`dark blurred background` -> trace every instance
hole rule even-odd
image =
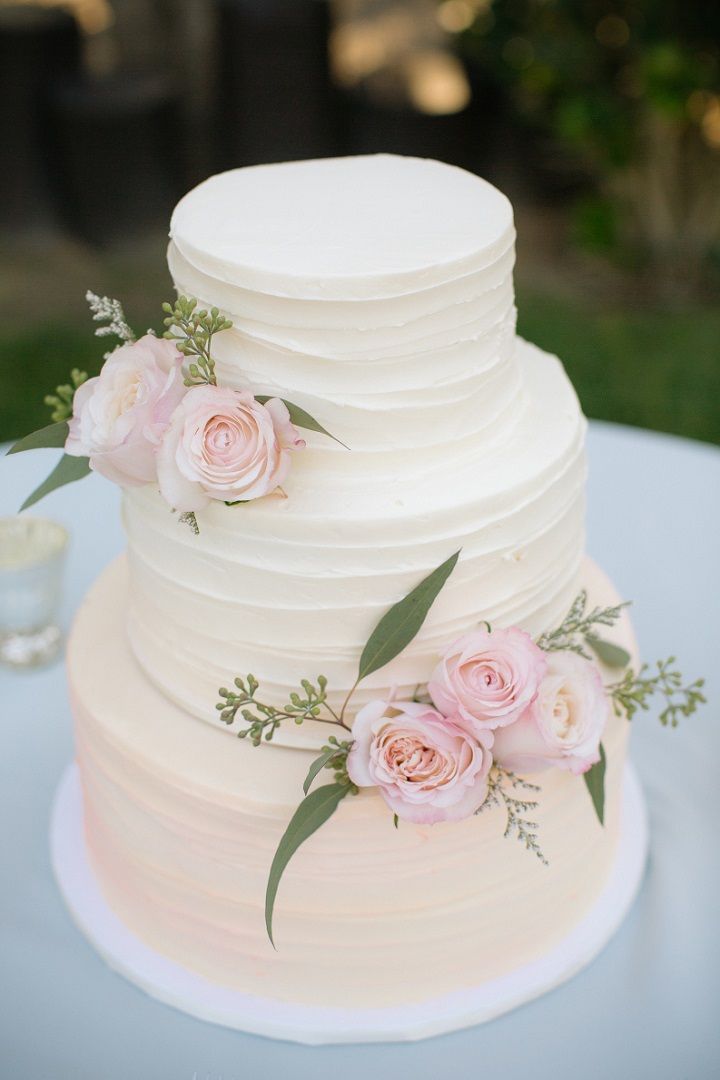
[[[140,330],[160,324],[159,304],[172,293],[164,259],[171,206],[184,191],[215,171],[245,164],[382,150],[436,157],[475,171],[500,186],[515,203],[519,237],[517,279],[520,332],[563,358],[588,414],[720,443],[720,41],[720,4],[715,0],[185,0],[87,0],[8,3],[0,0],[0,374],[0,441],[47,422],[42,397],[77,365],[95,373],[103,358],[83,298],[87,288],[121,298],[131,323]]]

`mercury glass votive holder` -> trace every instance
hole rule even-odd
[[[64,567],[69,535],[64,527],[50,520],[28,516],[0,517],[0,663],[17,668],[36,667],[50,662],[60,650],[62,635],[56,622],[62,591]]]

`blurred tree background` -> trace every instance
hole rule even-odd
[[[579,242],[613,254],[627,266],[647,269],[659,291],[690,291],[700,284],[710,261],[720,256],[719,152],[720,148],[720,5],[714,0],[641,0],[608,3],[603,0],[509,0],[479,6],[461,41],[468,56],[502,85],[517,117],[533,133],[546,133],[554,139],[567,167],[584,176],[586,191],[573,202],[575,235]]]
[[[0,0],[0,132],[7,167],[0,171],[0,363],[4,392],[0,399],[0,439],[11,438],[44,422],[43,396],[76,365],[96,372],[103,357],[83,300],[87,288],[121,297],[136,328],[159,327],[160,303],[172,293],[164,261],[169,211],[182,192],[216,170],[256,162],[383,150],[437,157],[479,172],[506,191],[515,204],[518,229],[517,285],[520,332],[563,358],[588,415],[720,442],[720,311],[715,300],[720,279],[720,5],[714,0],[251,0],[77,0],[10,3]]]

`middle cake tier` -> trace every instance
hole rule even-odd
[[[238,675],[255,674],[267,700],[282,704],[303,678],[328,677],[330,704],[339,705],[355,681],[361,649],[383,613],[452,553],[462,548],[460,561],[414,641],[394,662],[367,678],[354,699],[355,708],[393,686],[405,697],[427,679],[443,648],[485,619],[498,626],[520,625],[535,635],[559,622],[576,594],[584,545],[584,418],[560,361],[518,339],[515,355],[521,387],[512,419],[493,436],[462,438],[410,451],[346,451],[319,436],[294,461],[285,499],[272,497],[234,508],[217,503],[198,514],[199,536],[183,525],[151,486],[127,492],[124,504],[130,565],[129,641],[146,674],[166,696],[197,716],[216,723],[217,690]],[[279,732],[275,741],[318,746],[327,733],[307,727]]]

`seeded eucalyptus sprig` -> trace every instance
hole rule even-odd
[[[671,657],[657,662],[657,673],[648,676],[648,665],[644,664],[637,673],[629,669],[621,680],[607,687],[616,715],[626,714],[628,721],[640,710],[648,710],[651,697],[657,695],[664,699],[665,705],[659,716],[660,722],[665,726],[677,727],[680,717],[691,716],[706,699],[702,692],[705,680],[701,678],[685,686],[682,673],[675,668],[676,658]]]
[[[507,817],[504,838],[514,836],[546,866],[549,864],[540,847],[537,834],[538,824],[528,819],[527,815],[535,810],[539,804],[536,800],[519,797],[515,792],[525,792],[536,794],[541,791],[540,787],[525,780],[494,763],[487,777],[488,795],[476,814],[481,813],[492,807],[504,807]]]
[[[630,658],[626,652],[618,647],[602,640],[597,633],[597,627],[613,627],[619,619],[628,602],[602,608],[596,606],[591,611],[587,611],[587,592],[583,589],[574,600],[569,611],[559,626],[553,630],[542,634],[537,640],[537,645],[545,651],[571,651],[589,660],[592,659],[587,647],[612,666],[625,666]]]
[[[218,692],[221,699],[216,706],[222,721],[228,725],[234,723],[239,713],[248,726],[238,732],[238,738],[249,738],[253,746],[259,746],[262,741],[270,742],[282,721],[291,720],[299,726],[306,720],[310,720],[337,725],[349,731],[348,727],[327,703],[327,679],[321,675],[317,677],[317,686],[306,679],[301,680],[302,693],[292,692],[288,703],[280,708],[257,700],[258,681],[251,673],[244,678],[238,677],[234,679],[235,691],[223,687]]]
[[[44,403],[53,409],[51,417],[56,424],[67,421],[72,417],[73,409],[73,401],[75,392],[88,378],[88,373],[74,367],[70,374],[70,383],[57,386],[54,394],[45,395]]]
[[[179,350],[187,357],[197,358],[189,364],[184,374],[185,386],[193,386],[206,384],[217,385],[215,373],[215,362],[211,354],[212,337],[217,333],[232,327],[232,321],[221,315],[217,308],[197,310],[198,300],[181,296],[172,304],[167,302],[162,305],[165,314],[164,325],[168,328],[162,336],[176,342]]]

